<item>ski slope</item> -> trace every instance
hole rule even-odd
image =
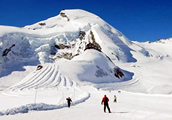
[[[84,120],[90,118],[90,119],[94,118],[95,120],[102,119],[113,119],[115,118],[123,120],[128,119],[138,120],[139,119],[144,119],[153,120],[160,119],[170,120],[172,117],[171,113],[172,109],[172,105],[171,100],[172,100],[172,96],[164,93],[160,94],[151,93],[150,88],[155,85],[146,84],[146,79],[150,79],[147,75],[140,75],[143,74],[148,74],[144,69],[148,67],[151,67],[150,64],[137,63],[137,65],[144,65],[144,68],[137,67],[133,67],[133,65],[127,64],[121,64],[122,69],[125,67],[129,70],[134,70],[136,74],[132,80],[128,81],[114,83],[92,84],[88,83],[84,85],[76,82],[66,77],[58,69],[62,67],[58,64],[45,64],[42,69],[38,70],[32,70],[28,76],[18,83],[1,92],[1,103],[3,104],[1,107],[1,118],[5,120],[12,120],[35,119],[39,120],[44,119],[49,119],[53,120],[60,119],[75,119],[73,120],[83,119]],[[103,113],[103,107],[100,103],[102,98],[106,94],[110,100],[110,106],[112,113]],[[69,95],[72,99],[72,105],[71,109],[67,108],[66,99]],[[158,69],[161,66],[169,65],[167,61],[166,63],[159,63],[159,66],[154,67],[154,69]],[[117,103],[113,103],[113,97],[115,94],[117,97]],[[160,93],[164,91],[161,87],[158,92]],[[156,84],[158,84],[161,78],[157,80]],[[161,76],[163,77],[171,72],[167,73]],[[158,73],[154,73],[153,76],[160,74]],[[161,72],[165,71],[162,68]],[[149,74],[149,77],[153,75]],[[87,114],[87,117],[84,115]],[[66,116],[66,112],[68,113]],[[137,92],[140,91],[140,93]]]
[[[55,120],[59,119],[60,120],[70,119],[75,120],[81,120],[79,119],[85,120],[89,119],[100,120],[107,119],[111,120],[116,119],[124,120],[128,119],[133,120],[143,119],[152,120],[171,120],[172,118],[172,114],[171,116],[172,107],[171,109],[172,104],[171,102],[172,98],[171,96],[163,95],[151,95],[139,93],[134,93],[123,91],[122,90],[119,94],[118,91],[99,91],[92,87],[86,86],[81,89],[87,89],[91,94],[89,98],[84,102],[76,105],[72,105],[72,107],[67,109],[67,105],[65,108],[59,109],[54,109],[47,111],[41,111],[33,110],[35,111],[30,111],[26,114],[20,114],[4,116],[1,116],[1,119],[6,120],[23,120],[23,119],[27,120],[31,119],[36,120],[47,120],[45,119]],[[103,105],[101,105],[101,100],[105,93],[108,96],[110,100],[109,105],[112,112],[113,113],[104,113],[103,110]],[[117,103],[113,103],[113,96],[116,95],[117,97]],[[52,105],[51,108],[53,108]]]
[[[70,96],[70,97],[74,98],[73,103],[76,104],[79,102],[85,101],[89,96],[89,92],[82,91],[75,81],[73,81],[62,75],[58,68],[58,65],[52,64],[48,64],[43,67],[43,68],[39,70],[35,69],[36,70],[32,72],[22,80],[18,83],[6,89],[2,92],[4,94],[2,98],[1,99],[4,103],[5,105],[6,99],[11,99],[10,102],[15,103],[13,107],[19,107],[23,105],[33,103],[33,104],[40,103],[44,103],[48,105],[49,104],[55,104],[58,106],[55,108],[59,108],[59,106],[66,106],[65,96],[66,97]],[[17,101],[21,99],[26,99],[20,103]],[[7,108],[12,106],[8,106],[7,104],[6,108],[1,108],[1,110],[5,109],[9,109]],[[44,96],[47,95],[47,97]]]
[[[1,110],[9,109],[1,113],[2,115],[9,114],[16,114],[24,111],[22,111],[22,110],[15,113],[16,112],[9,112],[19,108],[23,105],[26,105],[33,106],[29,104],[32,103],[34,107],[36,103],[42,103],[46,104],[46,106],[53,104],[57,107],[54,107],[56,108],[66,107],[66,103],[65,98],[69,97],[73,98],[73,104],[77,104],[82,102],[86,100],[90,97],[91,92],[90,94],[87,90],[81,90],[83,84],[80,82],[77,83],[77,80],[73,81],[75,80],[70,79],[62,74],[59,68],[60,64],[54,63],[44,64],[42,69],[36,69],[19,82],[16,84],[2,91],[3,97],[2,95],[1,101],[3,101],[5,105],[6,99],[9,99],[12,103],[16,103],[12,105],[10,104],[5,106],[5,108],[2,107]],[[95,84],[95,85],[92,83],[94,87],[98,89],[113,90],[113,88],[118,89],[122,87],[130,86],[135,84],[140,80],[138,79],[134,79],[132,80],[123,82],[119,83],[120,82],[110,83],[103,83]],[[21,99],[26,99],[20,103],[17,101]],[[45,94],[46,95],[51,96],[49,97],[44,98]],[[9,107],[14,107],[10,111]],[[49,107],[51,108],[47,108],[48,109],[55,109],[54,108]],[[32,111],[32,108],[28,109]],[[44,107],[43,110],[46,108],[47,107]],[[64,69],[64,65],[63,63],[63,67]],[[26,97],[27,99],[24,98]]]
[[[1,52],[0,61],[0,120],[66,120],[64,119],[81,120],[91,119],[98,120],[105,119],[112,120],[116,119],[121,120],[170,120],[172,119],[172,76],[171,78],[172,59],[171,48],[172,42],[172,38],[157,41],[152,43],[148,42],[141,43],[136,41],[130,41],[119,31],[111,26],[99,17],[93,14],[83,10],[76,9],[74,10],[63,10],[56,16],[22,28],[4,26],[0,26],[0,54]],[[112,113],[103,113],[103,107],[100,103],[102,98],[106,94],[110,100],[110,106]],[[73,102],[71,109],[67,108],[66,98],[71,97]],[[125,75],[116,78],[117,69]],[[113,102],[113,95],[117,95],[117,103]],[[44,67],[37,70],[38,65],[42,65]]]

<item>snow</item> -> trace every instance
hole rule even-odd
[[[56,16],[31,25],[28,25],[23,28],[19,28],[7,26],[0,26],[0,101],[1,105],[0,110],[0,120],[58,120],[64,120],[68,119],[77,120],[85,120],[92,119],[96,120],[113,119],[124,120],[128,119],[133,120],[143,119],[152,120],[172,120],[172,102],[172,79],[171,74],[172,62],[172,38],[159,40],[153,43],[147,42],[142,43],[135,41],[130,41],[119,31],[108,24],[96,15],[80,9],[64,10]],[[109,105],[112,113],[104,113],[101,103],[102,97],[106,94],[110,100]],[[71,108],[67,108],[66,97],[72,97],[72,104]],[[116,69],[120,70],[125,75],[121,77],[115,77]],[[96,49],[85,49],[90,42]],[[84,31],[86,35],[79,38],[80,31]],[[113,95],[117,95],[117,103],[113,102]],[[9,50],[6,56],[2,56],[6,48]],[[37,69],[37,65],[43,65],[42,69]],[[99,51],[95,47],[100,47]]]
[[[25,114],[20,114],[4,116],[3,115],[2,119],[9,120],[13,119],[14,120],[31,119],[35,119],[39,120],[44,119],[49,119],[53,120],[58,119],[70,119],[74,120],[83,119],[81,120],[93,119],[97,120],[98,119],[102,120],[105,119],[114,119],[114,118],[123,120],[128,119],[138,120],[139,119],[145,119],[145,118],[150,120],[161,119],[165,119],[169,120],[172,118],[171,113],[171,107],[169,106],[172,98],[168,96],[164,95],[150,95],[137,93],[133,93],[122,91],[119,94],[117,91],[109,92],[102,91],[98,91],[92,88],[86,91],[91,91],[93,95],[89,96],[91,97],[83,103],[81,103],[78,105],[74,105],[73,104],[71,108],[64,107],[66,108],[56,109],[53,110],[54,106],[51,106],[52,110],[40,111],[35,110]],[[103,107],[101,104],[101,100],[105,93],[110,98],[110,102],[109,105],[112,112],[113,113],[104,113],[103,111]],[[117,103],[113,103],[113,94],[117,95]],[[87,89],[89,88],[88,86]]]

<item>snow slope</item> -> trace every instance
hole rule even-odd
[[[130,61],[135,61],[131,53],[131,49],[127,46],[131,44],[131,43],[124,35],[97,16],[91,13],[81,10],[75,9],[77,10],[65,10],[61,11],[59,15],[29,26],[25,26],[24,28],[18,28],[2,26],[0,28],[2,30],[0,40],[0,52],[2,55],[0,58],[0,68],[1,77],[10,75],[14,71],[25,71],[25,66],[35,66],[39,64],[52,63],[57,61],[62,58],[70,60],[83,54],[89,49],[93,49],[98,51],[105,55],[103,56],[109,59],[103,62],[117,60],[125,62]],[[118,71],[123,71],[114,64],[110,68],[106,68],[107,70],[102,72],[108,75],[104,76],[104,80],[109,74],[114,74]],[[129,80],[134,75],[129,72],[125,72],[125,75],[120,77],[117,74],[119,80]],[[99,66],[93,65],[100,71],[102,68]]]
[[[52,110],[47,110],[43,108],[49,108],[45,105],[42,107],[37,107],[31,111],[25,114],[6,115],[1,117],[2,120],[24,120],[22,119],[29,120],[31,119],[36,120],[47,120],[45,119],[55,120],[59,119],[60,120],[70,119],[75,120],[81,120],[79,119],[85,120],[90,119],[99,120],[108,119],[113,120],[114,118],[117,119],[124,120],[128,119],[133,120],[143,119],[154,120],[171,120],[172,118],[171,112],[172,110],[170,106],[172,105],[171,102],[172,98],[171,96],[163,95],[153,95],[137,93],[133,93],[122,91],[119,94],[117,91],[113,91],[109,93],[108,91],[99,91],[93,88],[86,86],[86,87],[82,89],[86,89],[92,94],[89,99],[84,102],[79,104],[80,105],[73,105],[70,109],[66,107],[61,109],[54,109],[55,107],[54,106],[50,106]],[[103,111],[103,107],[100,103],[102,98],[105,93],[108,97],[109,97],[110,101],[109,105],[112,112],[113,113],[104,113]],[[117,103],[113,103],[113,94],[117,95]],[[34,104],[32,108],[36,107],[34,106]],[[38,105],[36,106],[40,106],[42,105]]]
[[[114,28],[97,16],[84,10],[75,9],[73,10],[63,10],[56,16],[40,22],[20,28],[5,26],[0,26],[0,101],[1,105],[0,110],[0,119],[7,120],[31,120],[45,120],[70,119],[79,120],[92,119],[96,120],[105,119],[118,119],[123,120],[127,119],[136,120],[140,119],[157,120],[171,120],[172,104],[172,79],[171,74],[172,62],[172,39],[162,39],[152,43],[148,42],[141,43],[136,41],[129,41],[121,32]],[[103,108],[100,104],[105,93],[110,99],[111,114],[103,114]],[[72,99],[72,107],[69,109],[67,108],[66,99],[69,95]],[[117,103],[113,103],[113,96],[117,94]],[[38,70],[38,65],[44,66]]]

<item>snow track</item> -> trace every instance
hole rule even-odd
[[[66,99],[67,97],[71,97],[73,102],[72,101],[72,105],[75,105],[85,101],[86,100],[90,97],[90,94],[87,89],[84,89],[84,87],[80,87],[76,81],[70,79],[61,73],[58,65],[56,64],[45,64],[42,69],[33,71],[31,73],[18,83],[3,91],[3,92],[8,99],[10,98],[12,102],[17,104],[13,104],[13,106],[7,107],[5,111],[0,111],[0,115],[4,115],[22,113],[27,113],[28,111],[35,110],[48,110],[59,109],[65,107],[67,107]],[[140,77],[136,77],[131,80],[114,83],[108,83],[96,84],[95,87],[99,89],[108,90],[115,90],[129,86],[135,85],[135,84],[139,83]],[[25,101],[18,102],[22,99]]]
[[[73,80],[71,80],[67,77],[63,75],[62,74],[59,69],[58,65],[54,64],[45,64],[42,69],[33,71],[31,73],[18,83],[6,89],[2,92],[4,95],[3,101],[5,102],[5,99],[11,99],[11,102],[16,103],[11,110],[15,110],[19,109],[21,105],[27,105],[25,106],[28,110],[27,106],[40,106],[40,104],[47,108],[46,109],[49,110],[55,109],[62,108],[67,106],[66,99],[67,97],[71,97],[73,102],[73,105],[78,104],[84,101],[89,98],[90,94],[87,92],[81,90],[77,83]],[[25,99],[24,101],[18,102],[21,99]],[[14,114],[19,113],[18,111]],[[10,111],[9,109],[6,111]],[[40,109],[40,110],[44,110],[44,109]],[[7,107],[8,109],[8,104]]]
[[[45,65],[42,69],[38,70],[36,70],[31,73],[20,82],[12,86],[4,91],[5,94],[11,94],[15,92],[23,91],[27,91],[35,89],[39,89],[54,88],[62,88],[60,87],[66,88],[70,88],[74,89],[77,88],[76,83],[75,81],[69,79],[65,76],[61,75],[61,72],[59,70],[57,65],[53,64],[47,64],[49,65]]]
[[[140,82],[140,77],[136,78],[134,78],[131,80],[118,82],[112,83],[104,83],[95,85],[96,88],[104,90],[117,90],[121,88],[129,87],[135,85]]]

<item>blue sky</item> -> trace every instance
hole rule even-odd
[[[144,41],[155,41],[161,38],[167,38],[172,37],[172,0],[0,0],[0,25],[4,25],[22,27],[28,25],[33,24],[42,20],[58,15],[61,10],[66,9],[82,9],[88,11],[97,15],[103,19],[108,23],[123,33],[127,37],[131,40]]]

